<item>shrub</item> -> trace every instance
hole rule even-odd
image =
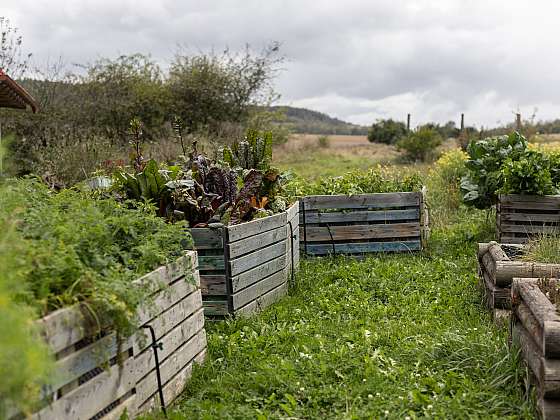
[[[425,161],[433,154],[435,149],[442,143],[442,138],[435,129],[427,126],[418,129],[401,138],[397,143],[397,148],[400,150],[404,150],[406,158],[416,161]]]
[[[542,234],[539,236],[530,239],[525,246],[522,259],[527,261],[545,263],[552,263],[556,264],[560,263],[560,231],[550,234]]]
[[[403,136],[407,133],[406,125],[404,123],[392,120],[391,118],[386,120],[379,120],[371,126],[368,132],[368,140],[371,142],[375,142],[389,144],[394,144]]]
[[[329,136],[325,135],[320,135],[317,139],[317,140],[319,147],[324,148],[328,148],[330,145],[330,140]]]

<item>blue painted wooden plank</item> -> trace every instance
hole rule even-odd
[[[335,244],[335,252],[338,254],[359,254],[366,253],[389,252],[402,252],[417,251],[421,250],[421,244],[420,240],[412,240],[410,241],[388,242],[349,243],[339,243]],[[307,253],[310,255],[327,255],[333,253],[333,245],[329,243],[323,243],[319,244],[307,244]]]

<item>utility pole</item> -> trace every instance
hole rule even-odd
[[[461,117],[460,130],[462,133],[464,130],[464,113],[461,113]]]
[[[519,132],[521,132],[521,113],[516,113],[516,130]]]
[[[410,131],[410,127],[411,115],[409,112],[407,115],[407,132]]]

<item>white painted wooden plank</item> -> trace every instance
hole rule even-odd
[[[256,235],[240,240],[229,245],[229,254],[231,259],[237,258],[272,244],[286,239],[286,226],[282,226]]]
[[[158,352],[160,363],[170,356],[186,342],[202,330],[204,326],[204,318],[203,309],[201,309],[178,325],[166,335],[158,340],[164,346]],[[151,348],[146,348],[143,352],[135,356],[135,373],[137,381],[139,381],[155,368],[155,361],[153,352]]]
[[[230,271],[230,276],[235,276],[243,272],[251,269],[259,265],[285,254],[287,247],[285,241],[282,241],[241,257],[229,261]]]
[[[228,230],[228,241],[231,243],[257,234],[283,226],[286,224],[287,216],[285,211],[271,216],[236,225],[226,227]]]
[[[237,310],[235,313],[236,316],[242,316],[244,317],[249,316],[264,309],[279,300],[287,294],[288,288],[287,283],[282,283],[281,285],[259,298],[251,302],[245,306]]]
[[[62,397],[30,417],[35,420],[60,420],[60,419],[87,420],[119,398],[134,388],[135,384],[134,365],[135,359],[132,357],[125,360],[121,367],[117,364]]]
[[[286,267],[286,263],[287,259],[286,255],[283,255],[274,259],[259,265],[252,269],[232,277],[232,292],[235,293],[246,287],[250,286],[252,284]]]
[[[271,290],[277,287],[281,284],[287,282],[286,270],[283,269],[266,278],[261,280],[242,290],[232,296],[233,302],[233,307],[234,311],[240,308],[250,302],[257,299]]]
[[[202,364],[206,358],[206,350],[203,350],[186,366],[172,379],[163,387],[163,393],[166,404],[173,402],[183,391],[188,380],[191,377],[194,364]],[[159,395],[156,393],[138,409],[139,411],[145,413],[155,409],[159,409],[161,405],[159,401]]]
[[[197,354],[206,349],[207,344],[205,331],[202,329],[194,336],[187,341],[183,341],[181,346],[160,363],[160,370],[162,383],[166,384],[170,381],[188,365],[190,364]],[[157,392],[157,379],[155,369],[153,369],[143,378],[136,384],[136,388],[137,402],[140,407]]]

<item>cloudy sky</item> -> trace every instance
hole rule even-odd
[[[23,35],[25,48],[33,53],[37,61],[62,55],[66,62],[90,62],[98,57],[137,52],[149,53],[164,65],[169,62],[179,43],[195,51],[228,48],[235,50],[248,43],[258,50],[273,40],[281,42],[286,61],[275,84],[282,97],[279,103],[315,109],[354,123],[369,124],[377,118],[405,119],[409,111],[414,122],[458,120],[461,112],[465,113],[468,124],[486,126],[513,120],[517,110],[527,117],[537,108],[537,119],[560,118],[560,2],[553,0],[480,0],[337,0],[73,0],[0,0],[0,16],[8,17]]]

